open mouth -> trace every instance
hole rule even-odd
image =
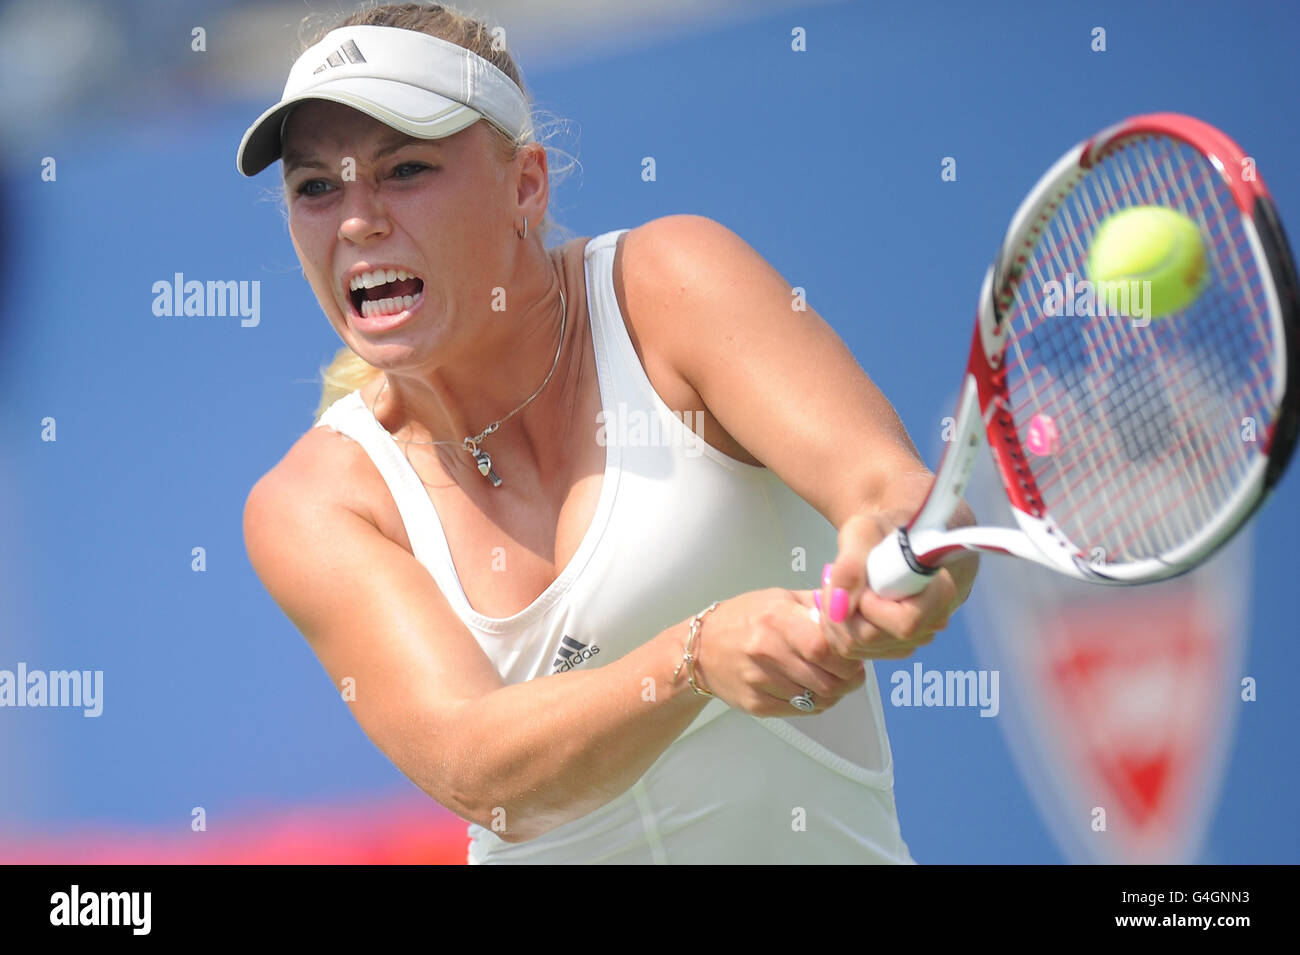
[[[349,296],[355,312],[364,317],[397,314],[411,307],[423,291],[424,281],[410,272],[394,269],[377,269],[351,277],[349,288]]]

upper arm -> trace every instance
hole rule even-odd
[[[669,364],[698,392],[709,413],[741,445],[839,528],[852,513],[885,497],[895,474],[928,474],[893,407],[867,376],[842,340],[814,310],[793,308],[792,286],[750,246],[726,227],[700,216],[671,216],[648,223],[628,235],[624,280],[629,309],[648,310]]]
[[[457,744],[456,713],[466,702],[501,687],[499,675],[451,608],[423,566],[351,507],[318,490],[309,456],[291,454],[257,483],[248,496],[244,513],[244,533],[249,560],[271,596],[304,636],[338,689],[350,678],[356,695],[349,705],[367,736],[412,780],[444,806],[468,818],[477,808],[465,785],[469,757]]]

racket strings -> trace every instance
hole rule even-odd
[[[1274,371],[1269,358],[1274,352],[1264,278],[1223,173],[1195,148],[1166,137],[1149,136],[1128,140],[1104,154],[1059,202],[1001,297],[1008,338],[1006,353],[1007,406],[1042,508],[1078,548],[1111,563],[1153,558],[1181,546],[1222,512],[1246,478],[1273,417]],[[1196,222],[1205,242],[1209,277],[1200,297],[1181,312],[1143,324],[1123,313],[1134,305],[1087,293],[1087,253],[1100,223],[1123,208],[1154,204],[1179,210]]]
[[[1137,394],[1130,396],[1118,395],[1112,390],[1107,406],[1109,420],[1124,422],[1124,427],[1120,430],[1128,456],[1133,458],[1135,450],[1146,453],[1153,444],[1151,432],[1153,423],[1184,425],[1186,420],[1169,422],[1168,404],[1159,401],[1158,395],[1153,393],[1150,380],[1135,374],[1130,362],[1123,370],[1122,380],[1136,383],[1138,387],[1133,389]],[[1130,176],[1124,176],[1122,190],[1113,190],[1108,198],[1113,200],[1115,192],[1120,191],[1130,194],[1140,194],[1143,201],[1150,202],[1155,198],[1149,181],[1144,184],[1148,187],[1140,193],[1133,187],[1139,184]],[[1189,519],[1181,522],[1184,527],[1194,526],[1197,521],[1204,522],[1208,516],[1203,509],[1198,509],[1199,513],[1184,516]],[[1213,484],[1213,475],[1200,467],[1198,477],[1203,485]],[[1151,358],[1159,364],[1162,356],[1157,352]],[[1091,344],[1094,355],[1102,350]],[[1165,546],[1169,546],[1169,537],[1163,534]],[[1199,502],[1193,497],[1190,502],[1194,505]],[[1107,184],[1104,180],[1101,184],[1103,191]],[[1186,195],[1180,195],[1179,199],[1186,201]],[[1194,468],[1197,463],[1194,457],[1191,463]],[[1151,524],[1150,520],[1143,522],[1145,527]],[[1158,167],[1153,167],[1156,174],[1160,171]]]

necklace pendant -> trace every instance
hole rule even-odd
[[[473,452],[480,474],[488,478],[494,487],[501,487],[502,481],[493,468],[491,459],[487,452],[480,450]]]

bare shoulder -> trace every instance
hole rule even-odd
[[[348,489],[355,486],[355,472],[360,470],[358,456],[365,457],[360,447],[351,439],[330,428],[313,426],[297,439],[281,459],[258,480],[248,496],[285,496],[318,506],[339,505],[347,506],[362,503],[355,494],[350,494]]]
[[[700,344],[699,332],[702,326],[715,326],[737,290],[735,286],[763,262],[745,241],[721,223],[700,215],[681,214],[657,218],[627,232],[620,243],[620,262],[616,262],[616,285],[621,278],[628,321],[635,324],[638,332],[644,330],[676,374],[685,375],[683,357]]]
[[[244,533],[249,555],[259,573],[258,558],[266,548],[258,547],[264,540],[284,533],[287,524],[307,522],[327,527],[332,516],[356,516],[382,530],[385,524],[375,506],[375,483],[379,478],[360,445],[333,429],[313,426],[298,438],[281,459],[257,481],[247,496],[244,513]]]
[[[728,246],[735,244],[744,245],[743,240],[723,224],[705,216],[694,214],[675,214],[657,218],[629,230],[625,236],[630,248],[641,249],[642,268],[682,267],[700,263],[699,254],[726,252]]]
[[[680,214],[657,218],[630,230],[620,239],[622,277],[632,306],[669,305],[700,280],[707,280],[721,258],[738,255],[748,246],[729,229],[708,217],[690,214]]]

